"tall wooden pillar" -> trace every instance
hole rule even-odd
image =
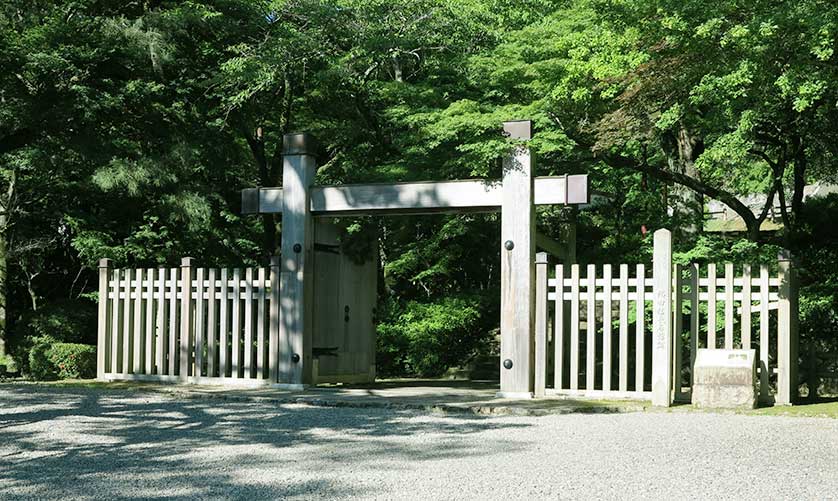
[[[311,189],[317,168],[314,153],[314,140],[308,133],[285,134],[283,142],[283,201],[279,299],[280,310],[279,317],[278,365],[280,386],[300,389],[311,381],[311,339],[313,274],[311,268],[312,262],[313,222],[310,210]]]
[[[533,390],[533,356],[535,249],[535,225],[533,163],[529,148],[518,145],[503,159],[503,191],[501,221],[501,324],[500,390],[498,398],[531,398]],[[531,138],[531,125],[529,121],[504,122],[504,130],[511,139],[527,140]]]

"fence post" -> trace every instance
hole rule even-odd
[[[792,267],[789,254],[785,252],[780,254],[778,261],[779,271],[778,337],[778,382],[775,403],[779,405],[791,405],[797,399],[798,387],[798,293],[796,277],[796,270]]]
[[[536,397],[543,397],[545,393],[547,372],[547,333],[548,301],[548,264],[547,253],[540,252],[536,254],[535,266],[536,276],[535,313],[535,359],[534,392]]]
[[[653,342],[652,365],[652,402],[654,406],[670,407],[672,401],[671,391],[672,385],[672,249],[671,232],[666,229],[659,229],[654,234],[653,273]]]
[[[108,344],[107,340],[108,334],[108,283],[110,275],[111,260],[107,259],[100,259],[98,264],[99,276],[98,317],[97,348],[97,379],[104,380],[104,376],[106,371]]]
[[[191,296],[192,280],[192,263],[193,259],[190,257],[183,257],[181,264],[181,282],[182,286],[181,293],[181,319],[180,335],[179,378],[182,382],[188,379],[190,366],[192,361],[190,355],[192,344],[192,300]],[[174,292],[176,294],[177,288],[175,285]]]

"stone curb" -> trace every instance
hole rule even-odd
[[[374,408],[407,411],[415,411],[434,414],[493,416],[538,416],[572,414],[605,414],[643,412],[647,410],[647,406],[635,404],[623,405],[561,407],[549,408],[528,408],[505,405],[467,404],[432,404],[408,403],[393,401],[350,400],[332,399],[317,397],[271,397],[247,395],[219,394],[162,389],[154,389],[155,393],[193,399],[218,399],[227,401],[268,403],[281,405],[293,404],[327,408]]]
[[[505,404],[467,403],[456,404],[444,403],[415,403],[399,402],[394,396],[392,400],[354,399],[350,396],[345,399],[334,399],[311,396],[270,396],[192,391],[175,387],[113,388],[93,388],[66,386],[52,387],[35,383],[27,383],[13,386],[27,386],[38,391],[66,392],[79,391],[95,391],[113,394],[128,390],[138,395],[142,393],[188,399],[202,400],[210,400],[214,399],[235,402],[254,402],[281,405],[295,404],[326,408],[373,408],[447,415],[502,416],[539,416],[577,414],[609,414],[643,412],[650,410],[650,406],[634,403],[622,405],[537,407],[530,405],[526,407]]]

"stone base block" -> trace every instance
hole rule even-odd
[[[755,350],[739,350],[699,349],[694,366],[694,376],[692,392],[692,402],[696,407],[705,408],[730,408],[751,409],[756,407],[758,395],[758,390],[756,372],[756,357]]]

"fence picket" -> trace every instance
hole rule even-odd
[[[645,367],[644,363],[645,351],[645,299],[646,295],[645,290],[645,268],[644,264],[637,264],[636,271],[636,289],[636,348],[635,359],[636,357],[635,378],[635,391],[640,392],[645,390]]]
[[[133,336],[133,354],[132,373],[140,373],[143,369],[143,328],[144,310],[144,302],[142,298],[143,273],[142,269],[136,269],[136,281],[134,284],[134,293],[135,297],[134,301]]]
[[[763,399],[768,397],[769,383],[769,344],[768,340],[769,330],[769,304],[770,300],[769,281],[769,271],[766,265],[761,265],[760,270],[760,353],[760,395]]]
[[[217,350],[218,350],[216,338],[217,334],[217,318],[216,314],[217,310],[216,301],[216,280],[217,276],[215,267],[208,270],[207,312],[207,377],[216,377],[217,360],[218,358]]]
[[[245,274],[245,299],[244,322],[244,344],[243,348],[244,356],[244,361],[243,374],[245,378],[249,378],[253,377],[253,362],[252,358],[253,350],[253,300],[253,268],[247,267]]]
[[[133,347],[131,333],[131,321],[132,313],[130,296],[131,290],[131,278],[132,274],[130,269],[125,269],[123,280],[121,284],[122,292],[124,294],[123,301],[123,321],[122,344],[122,357],[121,374],[129,374],[131,369]]]
[[[571,264],[571,299],[570,342],[570,372],[569,377],[570,389],[574,390],[578,389],[579,371],[579,289],[579,264]]]
[[[219,335],[219,377],[223,378],[227,376],[229,365],[229,338],[228,307],[229,303],[228,296],[228,268],[221,268],[221,275],[220,306],[220,322],[219,326],[220,330]]]
[[[195,325],[194,329],[195,335],[194,351],[195,355],[195,359],[194,376],[199,377],[203,375],[205,358],[204,356],[205,346],[205,325],[204,288],[205,284],[204,277],[205,270],[199,267],[196,271],[195,288],[196,286],[195,313]]]
[[[233,291],[232,314],[232,353],[231,376],[234,378],[240,378],[239,374],[241,362],[241,321],[240,317],[241,303],[241,270],[237,267],[233,272]]]
[[[191,375],[193,357],[191,349],[193,345],[192,287],[192,258],[186,257],[182,259],[180,274],[181,273],[180,331],[179,346],[179,377],[184,380]]]
[[[674,394],[676,399],[682,397],[682,379],[681,375],[682,363],[683,338],[682,335],[684,330],[683,317],[683,266],[675,263],[673,277],[673,300],[674,304],[672,309],[673,321],[673,341],[672,345],[673,355],[673,366],[672,379],[675,392]]]
[[[725,299],[725,349],[733,349],[734,343],[733,335],[734,333],[734,274],[733,263],[725,263],[725,283],[724,287]]]
[[[178,293],[178,268],[173,268],[169,270],[170,277],[169,282],[170,295],[169,298],[169,309],[168,313],[169,327],[168,342],[169,340],[168,353],[168,375],[177,375],[176,368],[177,370],[178,348],[179,344],[178,333],[177,311],[178,307],[177,297]]]
[[[266,269],[261,266],[258,270],[258,276],[259,284],[257,299],[257,346],[256,377],[262,380],[265,376],[264,372],[265,368],[265,354],[266,350],[265,341],[265,317],[266,295]]]
[[[155,360],[155,325],[154,308],[155,304],[154,295],[154,288],[155,270],[151,268],[146,270],[145,293],[145,366],[144,373],[151,376],[154,372]]]
[[[604,287],[603,290],[603,318],[602,322],[603,328],[603,356],[602,379],[602,389],[605,391],[611,391],[612,353],[612,338],[611,334],[612,330],[612,268],[610,264],[605,264],[603,268]]]
[[[536,254],[535,267],[535,314],[534,337],[534,396],[539,397],[544,397],[547,379],[548,317],[548,264],[547,253],[540,252]]]
[[[121,269],[113,269],[112,276],[113,285],[112,289],[111,318],[111,363],[109,372],[114,373],[119,373],[119,362],[121,351],[122,337],[120,334],[120,303],[119,298]]]
[[[620,264],[619,292],[619,391],[626,392],[628,388],[628,303],[628,297],[629,293],[628,282],[628,264]]]
[[[717,283],[716,278],[716,265],[713,263],[709,263],[707,267],[708,273],[708,281],[707,292],[708,296],[707,303],[707,348],[713,349],[717,349],[716,338],[716,287]]]
[[[752,301],[751,264],[745,264],[743,268],[743,277],[741,310],[741,340],[743,349],[751,349],[751,313]]]
[[[564,386],[563,376],[564,362],[565,319],[564,304],[564,265],[556,265],[556,286],[554,332],[554,388],[561,390]]]
[[[595,390],[596,345],[596,302],[595,298],[596,294],[596,266],[591,264],[587,268],[587,296],[586,341],[586,390]]]
[[[690,267],[690,302],[691,306],[690,331],[690,385],[692,388],[694,377],[694,368],[698,350],[699,344],[700,309],[699,298],[699,291],[700,269],[698,263],[693,263]]]
[[[158,281],[156,285],[157,292],[156,301],[157,299],[156,349],[156,374],[161,375],[168,374],[166,363],[166,351],[168,344],[168,337],[166,327],[166,304],[165,300],[166,282],[166,271],[163,267],[157,270]]]

